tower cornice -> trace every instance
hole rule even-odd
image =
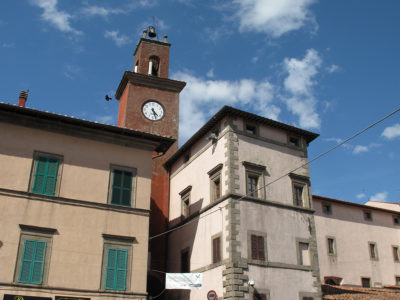
[[[135,73],[130,71],[125,71],[117,90],[115,95],[115,99],[119,100],[123,93],[128,83],[135,85],[143,86],[153,88],[169,91],[175,92],[179,93],[185,86],[186,82],[174,80],[167,78],[163,78],[154,76],[144,75],[139,73]]]

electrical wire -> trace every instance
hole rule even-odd
[[[294,172],[310,164],[320,158],[324,156],[355,138],[363,133],[368,130],[382,122],[386,119],[400,111],[400,107],[390,113],[386,115],[377,121],[371,124],[365,128],[357,132],[348,138],[327,150],[320,154],[303,164],[280,176],[268,183],[255,190],[253,193],[265,188],[278,181],[284,178]],[[195,221],[196,220],[214,213],[219,210],[214,211],[209,213],[210,214],[199,216],[201,215],[195,217],[191,220],[179,226],[166,231],[151,237],[149,237],[149,240],[159,237],[171,232],[179,229]],[[244,195],[237,199],[238,202],[244,198],[248,195]],[[225,208],[228,204],[227,204],[219,209]]]

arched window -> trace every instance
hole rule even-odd
[[[138,59],[134,67],[134,72],[137,73],[138,73],[139,60]]]
[[[149,59],[149,67],[148,74],[154,76],[158,76],[159,72],[159,58],[156,56],[151,56]]]

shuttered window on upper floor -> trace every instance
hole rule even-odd
[[[47,243],[44,241],[24,239],[24,244],[18,281],[22,283],[33,284],[41,284],[42,282],[45,257]]]

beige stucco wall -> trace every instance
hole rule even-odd
[[[271,184],[270,183],[280,177],[290,172],[306,162],[306,159],[303,151],[291,149],[283,146],[273,144],[241,135],[239,135],[239,160],[240,194],[246,194],[246,184],[245,167],[242,162],[250,162],[256,164],[261,165],[266,167],[266,175],[264,179],[267,186],[265,189],[266,199],[272,201],[276,201],[287,204],[292,205],[293,203],[292,183],[291,178],[287,176]],[[304,167],[294,172],[294,173],[308,177],[309,175],[308,167]]]
[[[110,168],[111,164],[133,168],[137,168],[137,181],[136,208],[149,209],[150,204],[151,164],[151,151],[136,149],[85,139],[18,126],[1,123],[0,140],[0,158],[3,172],[0,172],[0,187],[20,191],[28,191],[29,180],[31,173],[33,153],[37,151],[63,156],[64,162],[59,196],[62,197],[101,203],[107,203]]]
[[[196,211],[210,204],[210,177],[207,173],[220,163],[225,164],[226,160],[225,154],[226,150],[226,136],[225,131],[220,134],[220,138],[217,143],[213,144],[209,141],[203,148],[191,151],[191,159],[185,164],[180,161],[171,169],[170,198],[170,209],[169,218],[172,222],[177,219],[180,219],[181,213],[181,199],[180,192],[190,185],[192,186],[190,196],[191,212]],[[221,194],[224,195],[227,191],[226,180],[226,165],[224,165],[221,170]],[[200,143],[204,143],[202,140]]]
[[[0,249],[0,283],[11,284],[14,280],[15,270],[19,271],[16,261],[21,230],[19,224],[56,229],[57,233],[52,236],[52,245],[47,284],[49,288],[60,288],[60,295],[65,295],[67,290],[72,289],[84,290],[86,295],[78,292],[69,295],[88,296],[96,300],[99,295],[94,292],[100,290],[100,282],[104,240],[102,234],[131,237],[135,238],[132,248],[132,256],[130,288],[128,292],[146,294],[148,239],[148,211],[150,204],[151,162],[151,150],[137,149],[35,129],[0,123],[0,189],[0,240],[4,244]],[[31,174],[33,155],[34,151],[59,155],[63,157],[63,163],[59,196],[53,198],[27,193]],[[137,188],[135,193],[136,203],[131,206],[145,210],[130,210],[107,205],[108,190],[111,164],[137,169]],[[41,292],[34,292],[20,287],[9,290],[26,295],[37,295]],[[107,295],[99,297],[107,300]],[[109,299],[117,298],[110,295]]]
[[[364,205],[371,206],[386,209],[395,211],[400,212],[400,204],[398,203],[381,202],[375,201],[367,201]]]
[[[364,208],[348,205],[342,205],[335,202],[328,202],[332,208],[332,214],[327,215],[322,212],[322,205],[320,200],[314,198],[315,220],[317,231],[317,237],[321,276],[321,281],[327,276],[334,276],[343,278],[343,284],[350,284],[361,285],[361,277],[371,277],[371,284],[380,283],[384,285],[395,285],[395,276],[400,276],[400,263],[394,261],[393,257],[392,246],[396,245],[400,247],[400,227],[393,224],[393,214],[372,209],[367,206]],[[337,255],[333,256],[328,255],[327,246],[327,236],[336,238],[336,245]],[[368,242],[375,242],[377,245],[379,259],[375,261],[370,259]],[[372,211],[372,221],[365,221],[363,213],[364,210]]]
[[[240,229],[241,251],[243,257],[249,258],[247,240],[248,231],[258,231],[267,234],[267,260],[271,262],[285,263],[290,264],[297,265],[296,238],[306,239],[310,238],[309,225],[308,219],[311,215],[291,210],[254,203],[246,202],[241,202],[240,209],[240,213],[241,225]]]

